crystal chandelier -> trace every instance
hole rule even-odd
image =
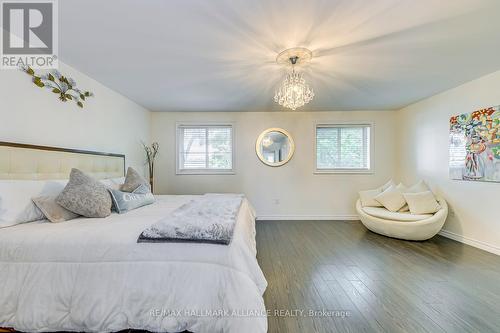
[[[312,54],[309,50],[301,48],[296,48],[283,51],[278,55],[277,60],[278,63],[284,63],[286,58],[286,63],[291,63],[292,67],[292,72],[288,74],[285,79],[277,90],[274,97],[274,101],[287,108],[294,110],[310,102],[314,96],[314,92],[306,83],[301,73],[295,72],[295,65],[300,62],[302,63],[310,59]]]

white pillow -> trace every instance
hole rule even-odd
[[[407,192],[408,189],[404,184],[400,183],[395,187],[403,193]],[[399,212],[409,212],[409,207],[406,203],[402,208],[397,211]]]
[[[403,207],[406,203],[405,199],[401,191],[395,186],[391,185],[389,188],[375,197],[375,200],[382,204],[386,209],[392,212],[396,212]]]
[[[411,214],[432,214],[437,212],[441,207],[437,201],[431,191],[423,191],[425,192],[413,193],[404,193],[403,195],[408,204]]]
[[[394,182],[392,179],[390,180],[385,184],[378,188],[382,192],[386,190],[390,187],[396,184]]]
[[[359,191],[359,195],[362,207],[381,207],[382,205],[377,201],[375,199],[376,196],[381,193],[381,189],[377,189],[373,190]]]
[[[400,212],[408,212],[410,211],[409,208],[408,204],[406,203],[402,208],[397,211]]]
[[[402,192],[404,192],[409,188],[404,185],[405,184],[400,183],[395,187],[398,189]]]
[[[115,190],[119,190],[121,185],[124,184],[125,180],[125,177],[119,177],[121,178],[117,178],[103,179],[99,181],[107,187],[107,188]]]
[[[430,191],[430,189],[426,183],[422,180],[415,184],[410,187],[404,189],[403,192],[406,193],[417,193],[421,192]],[[399,184],[403,186],[405,185]]]
[[[397,187],[403,194],[406,193],[415,193],[419,192],[430,191],[429,186],[428,188],[427,184],[423,181],[422,180],[417,183],[413,185],[410,187],[408,187],[401,183],[398,184]],[[409,212],[410,210],[408,204],[406,204],[397,212]]]
[[[34,180],[0,180],[0,228],[14,225],[22,223],[45,219],[45,217],[39,208],[33,203],[32,198],[44,195],[58,195],[63,189],[67,181],[61,180],[50,180],[46,181]]]

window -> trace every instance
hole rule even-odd
[[[371,125],[367,124],[338,124],[340,125],[333,124],[329,125],[316,125],[316,172],[321,173],[371,173],[371,163],[370,159],[371,151]]]
[[[234,173],[233,168],[233,129],[231,125],[177,125],[177,174],[207,174]]]

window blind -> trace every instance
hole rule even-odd
[[[232,151],[233,151],[232,142],[232,126],[178,126],[178,144],[179,164],[178,166],[180,170],[231,170],[233,162]]]
[[[370,135],[371,125],[318,125],[316,129],[316,169],[321,170],[370,170]]]

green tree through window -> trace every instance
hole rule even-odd
[[[322,125],[316,127],[316,158],[317,164],[316,166],[318,170],[333,170],[337,169],[356,170],[365,170],[370,169],[370,125]]]

